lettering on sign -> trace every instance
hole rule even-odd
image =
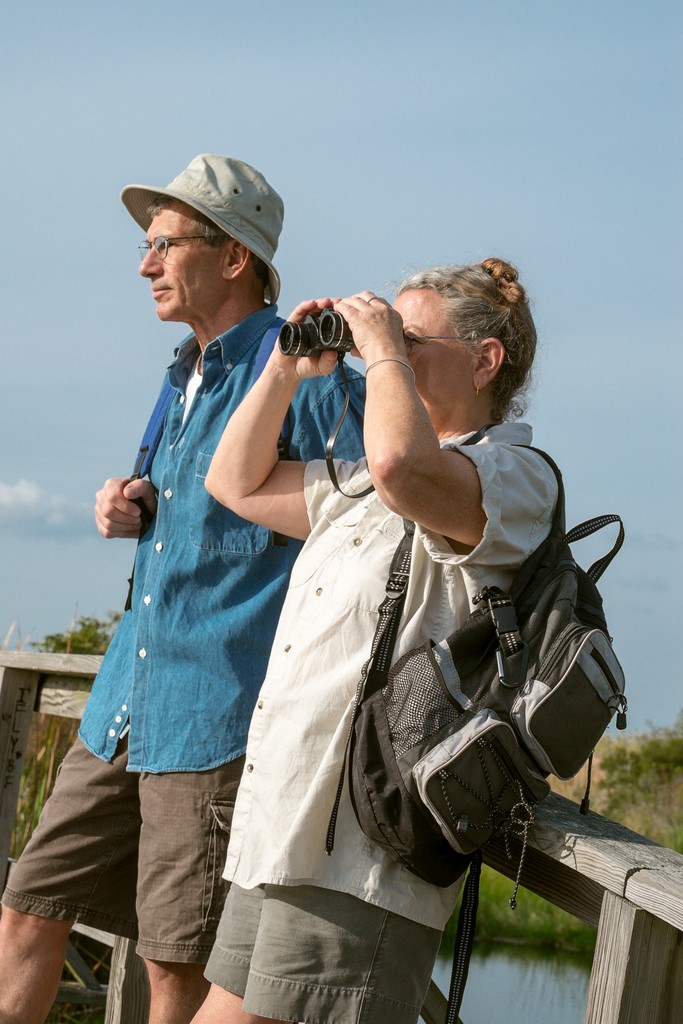
[[[7,722],[11,719],[8,755],[6,761],[5,773],[3,781],[3,788],[10,786],[13,782],[23,756],[23,751],[19,750],[19,743],[22,732],[19,726],[21,714],[32,713],[32,709],[26,698],[29,688],[19,687],[17,695],[17,699],[14,708],[13,714],[7,712],[2,715],[3,722]]]

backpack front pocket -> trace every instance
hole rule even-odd
[[[582,627],[578,622],[570,622],[562,631],[536,672],[526,683],[511,708],[510,717],[529,753],[543,770],[563,779],[571,778],[580,770],[607,727],[615,711],[625,707],[623,671],[603,630]]]
[[[439,741],[413,766],[413,778],[423,801],[436,820],[445,838],[457,852],[467,854],[479,848],[507,823],[511,828],[528,820],[530,809],[550,791],[547,783],[534,773],[520,750],[512,728],[489,709],[462,715],[462,726]]]

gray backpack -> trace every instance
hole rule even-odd
[[[406,522],[406,533],[395,554],[371,654],[360,679],[347,750],[350,792],[357,819],[365,834],[413,873],[437,886],[449,886],[471,866],[460,922],[467,934],[456,939],[456,957],[461,956],[459,989],[449,1001],[449,1012],[459,1009],[473,935],[481,848],[494,836],[513,834],[523,839],[519,870],[510,905],[514,907],[528,831],[534,820],[534,807],[548,792],[547,774],[566,779],[577,773],[617,712],[617,728],[625,729],[624,675],[612,647],[596,583],[623,543],[624,531],[620,516],[606,514],[565,532],[565,502],[561,473],[549,455],[534,448],[549,463],[557,477],[558,497],[550,534],[521,566],[508,593],[487,586],[476,598],[477,607],[457,630],[443,640],[432,640],[406,653],[390,666],[408,579],[414,524]],[[613,550],[584,571],[572,557],[570,544],[614,522],[620,526]],[[327,850],[332,852],[337,808],[344,777],[344,767],[329,828]],[[588,811],[588,793],[581,810]]]

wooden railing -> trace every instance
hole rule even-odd
[[[539,807],[525,858],[521,885],[597,929],[597,938],[583,1024],[679,1024],[683,1017],[683,856],[594,813],[581,817],[575,804],[553,793]],[[0,652],[0,865],[6,865],[26,748],[34,710],[79,719],[101,659],[89,656]],[[147,1013],[147,985],[144,969],[130,941],[81,929],[113,944],[112,965],[106,1001],[106,1024],[145,1024]],[[520,850],[513,845],[509,860],[502,843],[491,846],[484,860],[508,878],[514,878]],[[444,1024],[446,999],[433,984],[421,1015],[427,1024]]]

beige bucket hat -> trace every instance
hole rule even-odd
[[[266,290],[266,298],[274,304],[280,292],[280,278],[272,263],[282,226],[284,211],[283,201],[261,174],[248,164],[234,158],[212,154],[198,155],[167,187],[150,186],[135,184],[127,186],[121,191],[121,200],[137,223],[146,231],[151,223],[148,207],[155,196],[162,195],[177,199],[194,208],[227,233],[241,242],[266,263],[269,269],[269,286]]]

